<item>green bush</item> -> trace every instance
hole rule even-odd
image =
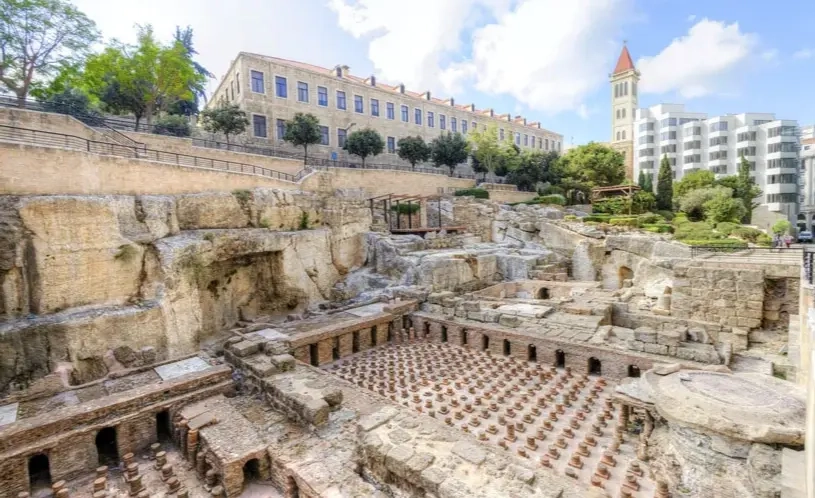
[[[659,223],[657,224],[644,224],[640,226],[646,231],[654,233],[672,233],[674,228],[670,225],[663,223]]]
[[[153,124],[154,133],[162,135],[181,137],[189,137],[191,134],[191,127],[189,121],[185,116],[173,115],[167,115],[160,118]]]
[[[299,224],[299,230],[304,230],[309,229],[310,222],[309,220],[309,216],[308,212],[304,211],[303,211],[301,215],[300,221]]]
[[[470,188],[468,189],[461,189],[454,192],[454,196],[472,196],[478,199],[489,199],[489,193],[487,190],[479,188]]]
[[[739,226],[730,232],[730,235],[735,236],[743,240],[754,243],[757,242],[760,237],[764,235],[770,239],[763,231],[749,227]]]
[[[609,223],[614,226],[621,226],[638,227],[638,218],[633,216],[631,217],[614,217],[610,218]]]
[[[565,221],[573,221],[577,220],[577,216],[573,215],[566,215],[564,218]]]
[[[552,204],[564,206],[566,202],[564,196],[557,194],[549,194],[551,195],[539,196],[528,202],[535,204]]]
[[[679,240],[703,240],[720,239],[725,238],[725,235],[714,231],[709,223],[703,221],[695,222],[689,222],[685,216],[678,215],[673,222],[675,238]]]
[[[771,228],[772,232],[776,234],[782,234],[789,233],[791,227],[791,223],[786,220],[779,220],[775,222]]]
[[[648,224],[652,224],[659,223],[664,221],[663,217],[658,214],[650,213],[645,213],[637,216],[640,225]]]
[[[684,243],[690,246],[718,247],[740,249],[749,247],[745,241],[734,239],[688,239],[683,241]]]
[[[721,222],[716,224],[716,230],[725,235],[731,235],[733,231],[739,227],[738,223],[728,222]]]
[[[406,204],[401,203],[399,204],[393,204],[390,209],[400,214],[405,214],[409,215],[420,211],[421,207],[418,203]]]
[[[757,237],[756,242],[757,245],[766,247],[770,247],[772,243],[772,237],[764,233],[762,233]]]
[[[665,210],[661,210],[657,211],[657,214],[661,215],[666,221],[672,221],[675,216],[675,213],[671,211]]]
[[[593,222],[595,223],[608,222],[612,216],[607,214],[591,214],[583,218],[583,223]]]
[[[602,214],[621,214],[628,213],[628,204],[625,198],[621,197],[616,197],[599,200],[592,203],[592,212]]]
[[[538,190],[538,195],[543,196],[553,194],[564,195],[564,189],[558,186],[554,185],[549,185]]]

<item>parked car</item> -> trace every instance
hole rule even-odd
[[[801,243],[813,243],[814,239],[813,232],[809,231],[801,231],[798,236],[798,242]]]

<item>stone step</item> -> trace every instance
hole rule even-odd
[[[734,372],[743,372],[758,373],[766,375],[773,375],[773,362],[766,359],[752,356],[746,356],[738,353],[733,355],[732,355],[730,367]]]
[[[807,498],[807,491],[806,486],[807,476],[806,451],[797,451],[787,448],[782,448],[782,466],[780,479],[781,489],[781,498]]]

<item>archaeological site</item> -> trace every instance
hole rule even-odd
[[[0,498],[199,498],[428,497],[797,498],[807,496],[805,481],[813,476],[813,253],[803,249],[704,251],[659,232],[581,222],[592,207],[526,203],[535,196],[511,185],[483,183],[489,199],[453,193],[476,186],[475,179],[407,170],[303,166],[303,161],[221,148],[202,141],[92,127],[67,115],[0,107]]]

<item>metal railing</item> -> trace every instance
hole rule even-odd
[[[741,247],[726,243],[722,244],[718,244],[712,243],[704,245],[695,245],[691,246],[691,254],[692,258],[707,255],[734,255],[743,256],[747,255],[779,257],[780,256],[795,256],[803,251],[802,247],[779,248],[767,247]]]
[[[102,115],[89,113],[66,104],[57,102],[42,102],[28,99],[24,100],[25,107],[20,107],[18,99],[12,97],[0,96],[0,106],[5,107],[68,115],[91,127],[101,128],[106,132],[111,134],[110,138],[115,141],[127,146],[141,148],[145,148],[145,144],[132,139],[109,124],[110,119]]]
[[[802,264],[804,277],[807,283],[812,286],[814,285],[814,245],[808,245],[803,248],[803,260]]]
[[[58,133],[16,127],[5,125],[0,125],[0,141],[69,149],[103,155],[149,160],[167,164],[194,167],[222,171],[252,174],[295,183],[312,171],[305,169],[294,175],[277,171],[262,167],[248,164],[143,148],[89,140],[84,138]]]

